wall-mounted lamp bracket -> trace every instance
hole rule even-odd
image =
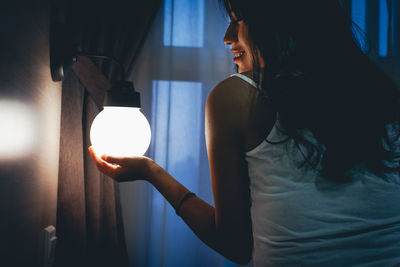
[[[50,24],[50,66],[51,76],[53,81],[62,81],[64,74],[63,69],[69,66],[73,63],[74,53],[75,53],[73,44],[72,43],[72,38],[70,38],[71,34],[68,33],[66,26],[62,23],[58,22],[54,20]]]
[[[64,76],[64,69],[70,67],[96,104],[100,111],[103,109],[103,105],[122,106],[140,107],[140,94],[134,90],[132,82],[125,81],[125,71],[123,65],[117,60],[111,56],[86,53],[82,52],[78,52],[77,45],[74,45],[72,35],[69,31],[64,22],[62,7],[54,7],[51,14],[50,29],[50,70],[53,81],[62,81]],[[105,77],[90,58],[97,58],[109,60],[118,66],[120,70],[122,81],[118,81],[113,84]]]
[[[112,84],[108,80],[97,67],[88,57],[84,56],[77,56],[72,66],[72,70],[78,78],[80,82],[87,90],[99,109],[99,111],[103,109],[104,96],[105,92],[112,88]]]

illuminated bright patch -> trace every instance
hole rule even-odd
[[[0,159],[14,159],[28,155],[33,150],[37,136],[37,121],[32,108],[25,104],[14,100],[8,100],[0,99]]]

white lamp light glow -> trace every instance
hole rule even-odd
[[[99,113],[92,124],[90,132],[90,137],[93,148],[97,155],[101,155],[105,154],[115,156],[142,156],[147,150],[150,143],[151,137],[150,125],[144,115],[141,113],[139,108],[129,107],[104,107],[104,110]]]
[[[90,138],[93,149],[98,155],[106,155],[123,157],[138,156],[142,156],[147,150],[149,146],[151,138],[151,133],[150,126],[146,118],[140,111],[140,97],[139,93],[135,92],[132,85],[125,83],[125,88],[122,87],[115,90],[108,91],[106,96],[104,110],[99,113],[93,122],[90,131]]]

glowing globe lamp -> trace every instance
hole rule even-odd
[[[150,126],[146,118],[140,111],[140,94],[134,90],[132,82],[117,82],[109,92],[107,90],[104,101],[104,108],[93,121],[90,131],[90,138],[94,151],[99,155],[106,155],[127,157],[132,156],[142,156],[147,150],[151,140],[151,133]]]

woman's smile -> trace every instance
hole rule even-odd
[[[234,57],[233,61],[236,63],[242,59],[242,57],[245,53],[245,51],[240,51],[232,50],[232,54],[233,53],[235,57]]]

